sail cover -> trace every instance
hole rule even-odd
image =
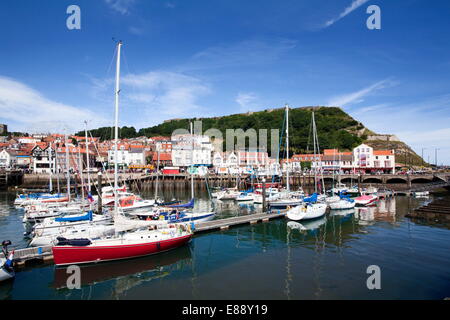
[[[55,218],[55,221],[58,222],[70,222],[85,221],[92,220],[92,215],[93,215],[92,211],[90,211],[86,214],[81,216],[75,216],[63,217]]]
[[[313,203],[317,202],[318,197],[317,193],[313,193],[310,197],[307,197],[303,199],[304,202],[309,203]]]
[[[167,224],[167,222],[163,220],[159,220],[155,221],[156,220],[143,221],[145,220],[130,219],[120,214],[117,214],[114,218],[114,223],[115,231],[118,232],[122,232],[152,226],[164,224]]]
[[[194,207],[194,201],[195,203],[194,199],[191,199],[188,203],[175,205],[168,205],[168,207],[175,208],[190,208]]]

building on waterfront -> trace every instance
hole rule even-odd
[[[226,152],[222,152],[218,151],[213,153],[212,159],[212,163],[216,173],[221,174],[225,174],[234,173],[237,169],[238,171],[239,163],[238,156],[233,152],[232,151]]]
[[[143,145],[132,145],[125,143],[119,143],[118,146],[117,156],[118,160],[118,166],[123,168],[128,167],[131,165],[146,165],[146,157],[147,153]],[[115,156],[114,144],[108,151],[108,163],[110,167],[114,165],[115,161],[114,154]]]
[[[395,173],[395,155],[394,150],[373,150],[373,148],[365,144],[361,144],[352,151],[343,152],[336,149],[325,149],[323,153],[315,156],[312,154],[294,154],[290,160],[290,166],[292,171],[302,165],[302,169],[306,167],[305,162],[310,163],[311,169],[319,169],[326,173],[336,172],[347,173]]]
[[[212,166],[212,156],[213,146],[210,140],[210,136],[184,134],[180,134],[172,136],[172,162],[174,166],[181,167],[185,167],[193,165],[200,166],[198,165],[208,166]]]
[[[19,152],[16,157],[17,161],[16,166],[17,168],[26,169],[30,169],[31,166],[33,162],[32,159],[33,161],[31,154],[20,152]]]
[[[344,173],[348,173],[352,172],[354,168],[352,152],[342,152],[335,149],[325,149],[323,155],[321,155],[321,169],[326,173],[330,173],[334,172],[337,173],[339,172]]]
[[[158,164],[158,159],[159,161],[159,165],[160,169],[167,166],[167,167],[171,167],[173,165],[172,160],[172,154],[168,152],[160,152],[158,156],[158,152],[154,152],[151,157],[152,160],[151,163],[154,167],[155,168],[157,168]]]
[[[31,151],[32,159],[33,159],[32,164],[33,173],[45,173],[56,172],[55,167],[56,169],[55,150],[51,148],[50,149],[50,145],[41,142],[36,144]]]
[[[353,163],[354,169],[356,173],[370,173],[374,172],[385,173],[390,173],[395,174],[395,155],[394,150],[373,150],[373,148],[365,144],[361,144],[353,150]]]
[[[0,151],[0,168],[2,169],[9,168],[13,168],[16,166],[17,162],[17,152],[15,151],[4,149]]]
[[[237,150],[236,153],[238,160],[238,164],[240,167],[249,166],[254,167],[252,168],[265,167],[269,162],[269,158],[268,153],[264,151],[254,150]]]
[[[55,172],[63,173],[67,171],[68,168],[70,172],[79,172],[87,168],[87,161],[89,161],[90,168],[94,168],[96,165],[96,152],[89,150],[89,154],[87,154],[86,149],[68,144],[65,146],[59,146],[56,148],[57,154],[56,152],[57,161],[54,173]],[[67,153],[69,157],[68,161],[69,165],[67,169]]]

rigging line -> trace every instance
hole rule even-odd
[[[279,141],[278,149],[277,154],[277,164],[280,164],[280,172],[281,170],[281,166],[279,158],[281,145],[283,136],[285,130],[285,126],[286,118],[284,114],[283,119],[283,121],[281,135]],[[272,185],[274,182],[275,177],[273,174],[272,177]]]
[[[102,168],[104,173],[105,171],[106,175],[106,178],[108,183],[111,188],[112,186],[112,184],[111,180],[110,180],[106,170],[106,168],[103,162],[102,163]],[[94,143],[94,146],[96,150],[98,155],[100,156],[100,154],[97,147],[97,144]],[[92,132],[89,132],[90,135],[93,140]],[[100,191],[102,190],[97,190],[99,195],[101,194]]]
[[[309,153],[309,148],[311,137],[312,132],[313,128],[312,127],[312,122],[310,122],[309,129],[308,139],[306,152]]]

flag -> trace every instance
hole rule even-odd
[[[88,193],[88,194],[87,198],[90,203],[96,202],[95,201],[93,197],[92,197],[91,193]]]

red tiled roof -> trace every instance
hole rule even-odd
[[[378,155],[387,156],[395,154],[391,151],[393,150],[374,150],[373,153],[374,155]]]
[[[160,153],[159,156],[159,160],[162,161],[170,161],[172,160],[171,153]],[[158,159],[158,155],[156,152],[153,156],[153,161],[157,161]]]

